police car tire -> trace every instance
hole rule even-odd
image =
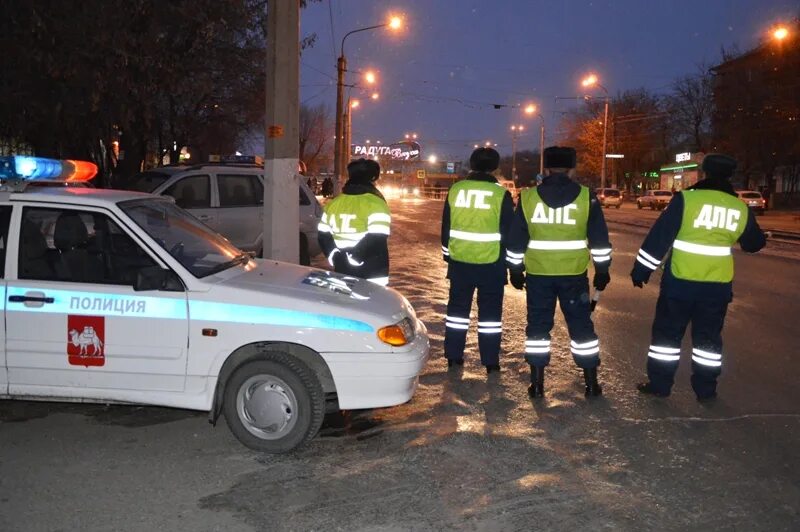
[[[315,373],[304,363],[296,358],[281,352],[271,352],[258,359],[246,363],[236,369],[226,383],[223,404],[223,411],[230,430],[239,441],[251,449],[263,452],[276,454],[289,452],[313,438],[320,429],[325,411],[325,396],[321,385]],[[290,432],[282,438],[271,440],[257,437],[246,428],[237,411],[237,395],[241,386],[250,378],[259,375],[275,376],[288,385],[297,400],[297,422]]]
[[[639,210],[640,208],[640,211],[643,207],[641,203],[642,202],[637,202],[637,206]]]

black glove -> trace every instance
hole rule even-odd
[[[340,251],[334,254],[333,259],[333,263],[334,271],[341,273],[349,270],[349,266],[347,258],[344,252]]]
[[[647,284],[649,280],[649,274],[643,272],[638,268],[634,267],[630,274],[632,281],[634,287],[643,288],[644,284]]]
[[[509,270],[510,281],[513,287],[519,290],[523,290],[525,286],[525,275],[524,271],[520,270]]]
[[[593,280],[593,285],[598,291],[603,291],[610,282],[611,280],[610,274],[606,270],[606,272],[595,271],[595,274]]]

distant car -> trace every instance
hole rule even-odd
[[[654,210],[663,210],[669,203],[672,200],[673,194],[670,190],[646,190],[644,194],[637,199],[637,208],[642,209],[645,207],[649,207]]]
[[[508,180],[499,180],[498,183],[506,189],[511,195],[513,201],[516,204],[518,200],[521,190],[515,185],[514,181]]]
[[[752,209],[757,214],[764,214],[766,207],[766,201],[763,197],[762,194],[756,191],[737,191],[738,197]]]
[[[227,238],[240,249],[256,253],[259,257],[263,255],[262,233],[263,229],[263,167],[255,164],[240,164],[209,163],[189,166],[168,166],[147,171],[136,176],[126,189],[173,197],[177,205],[187,210],[201,221]],[[317,227],[322,214],[322,208],[305,181],[301,179],[299,183],[300,223],[300,264],[310,265],[310,259],[320,253],[317,235]]]
[[[602,207],[613,207],[620,208],[623,200],[620,191],[614,188],[598,188],[595,192],[598,199]]]

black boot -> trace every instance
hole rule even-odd
[[[665,393],[655,389],[650,382],[644,382],[637,385],[637,390],[641,393],[647,395],[651,395],[657,397],[664,398],[669,396],[670,394],[669,392]]]
[[[528,396],[536,398],[544,396],[544,380],[545,366],[539,367],[531,365],[530,367],[531,371],[531,384],[528,389]]]
[[[464,359],[449,359],[447,360],[448,364],[448,368],[457,368],[462,367],[464,363]]]
[[[602,389],[598,382],[597,377],[597,367],[589,369],[584,369],[585,389],[585,396],[598,396],[602,395]]]
[[[500,365],[498,364],[495,364],[491,365],[485,365],[487,374],[490,374],[494,372],[500,372]]]

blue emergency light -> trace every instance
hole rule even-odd
[[[5,156],[0,158],[0,179],[5,180],[54,180],[75,182],[76,181],[88,181],[97,174],[97,166],[87,161],[63,160],[26,156]]]

